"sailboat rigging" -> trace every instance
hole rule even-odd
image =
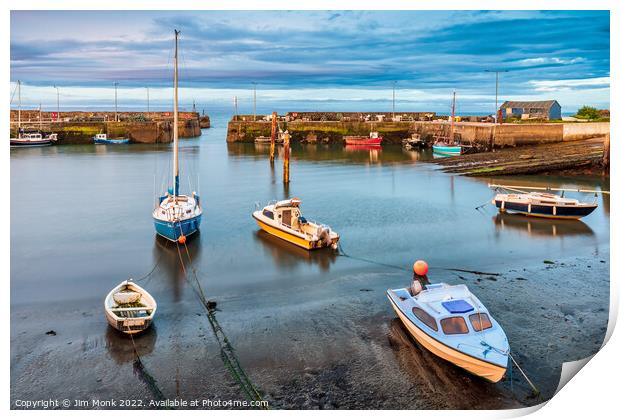
[[[453,95],[451,109],[450,134],[447,141],[437,138],[432,147],[434,153],[440,155],[448,155],[446,156],[460,155],[462,152],[462,146],[455,143],[455,126],[454,128],[455,117],[456,93],[454,90]]]
[[[17,137],[10,137],[10,147],[23,147],[46,146],[51,145],[57,141],[57,134],[53,133],[43,137],[42,132],[42,114],[41,105],[39,105],[39,132],[23,132],[21,121],[21,110],[22,106],[21,99],[21,81],[18,79],[16,89],[18,97],[18,118]]]
[[[174,80],[173,146],[173,159],[172,188],[169,188],[166,195],[159,197],[159,205],[152,211],[156,233],[171,241],[184,243],[188,236],[198,231],[201,222],[202,210],[199,196],[194,192],[189,196],[180,194],[179,170],[178,102],[178,43],[180,31],[175,30]]]

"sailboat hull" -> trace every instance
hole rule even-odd
[[[176,242],[178,241],[179,237],[183,235],[187,237],[198,231],[201,221],[202,214],[197,216],[179,221],[171,222],[154,218],[154,225],[157,234],[171,241]]]

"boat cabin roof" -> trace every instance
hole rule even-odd
[[[284,200],[276,202],[274,206],[275,208],[290,207],[297,207],[301,204],[301,200],[297,198],[291,198],[293,199]]]
[[[509,199],[514,199],[527,200],[532,202],[548,204],[552,204],[556,203],[560,205],[575,205],[580,204],[579,200],[572,198],[562,197],[559,195],[547,193],[533,192],[528,193],[513,193],[503,194]],[[499,197],[502,194],[498,194]]]
[[[427,285],[427,289],[421,291],[418,295],[414,297],[420,306],[437,319],[441,319],[445,317],[451,317],[457,315],[467,315],[471,313],[484,312],[488,312],[483,304],[469,290],[466,285],[448,285],[444,283]]]

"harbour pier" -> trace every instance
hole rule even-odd
[[[57,112],[39,112],[39,110],[21,110],[21,129],[26,131],[33,130],[58,134],[58,144],[90,144],[94,135],[101,133],[105,133],[111,138],[119,137],[128,138],[135,143],[168,143],[172,141],[172,134],[173,120],[171,112],[120,112],[115,115],[115,111],[87,112],[80,111],[60,112],[60,118]],[[201,129],[210,127],[210,120],[208,116],[193,112],[180,112],[178,125],[180,138],[200,137]],[[16,110],[11,110],[11,130],[12,136],[17,132],[18,118]]]
[[[517,146],[527,146],[587,139],[605,136],[609,131],[609,123],[602,122],[592,123],[511,123],[499,124],[475,121],[461,121],[452,123],[448,120],[439,118],[433,113],[405,113],[395,118],[384,118],[384,113],[302,113],[290,112],[278,118],[278,127],[289,132],[293,143],[342,143],[345,136],[367,135],[371,131],[378,131],[383,138],[383,144],[400,144],[403,139],[410,138],[412,134],[420,135],[422,140],[430,141],[436,136],[449,136],[453,125],[455,138],[466,145],[472,145],[484,150],[494,147]],[[271,115],[236,115],[228,123],[227,142],[253,142],[257,136],[269,136],[271,132]]]

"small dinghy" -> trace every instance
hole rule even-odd
[[[428,285],[415,296],[410,288],[388,289],[387,296],[395,312],[415,340],[432,353],[471,373],[496,383],[502,379],[507,369],[510,351],[506,335],[496,320],[492,318],[487,309],[465,285],[450,285],[443,283]]]
[[[106,317],[109,324],[114,328],[124,333],[133,334],[140,332],[146,329],[150,326],[157,308],[156,300],[144,289],[139,286],[130,279],[123,282],[110,291],[104,302]]]
[[[596,202],[589,203],[581,202],[576,199],[563,197],[564,192],[560,195],[553,194],[545,192],[531,192],[525,191],[509,186],[496,185],[490,184],[489,187],[499,190],[504,190],[509,192],[500,192],[490,201],[502,212],[510,212],[530,216],[550,218],[577,219],[588,215],[594,211],[598,205]]]
[[[262,210],[253,211],[253,217],[261,229],[277,237],[309,250],[322,248],[330,246],[334,249],[338,248],[339,235],[326,225],[309,221],[303,217],[299,208],[301,200],[297,198],[280,201],[265,206]]]

